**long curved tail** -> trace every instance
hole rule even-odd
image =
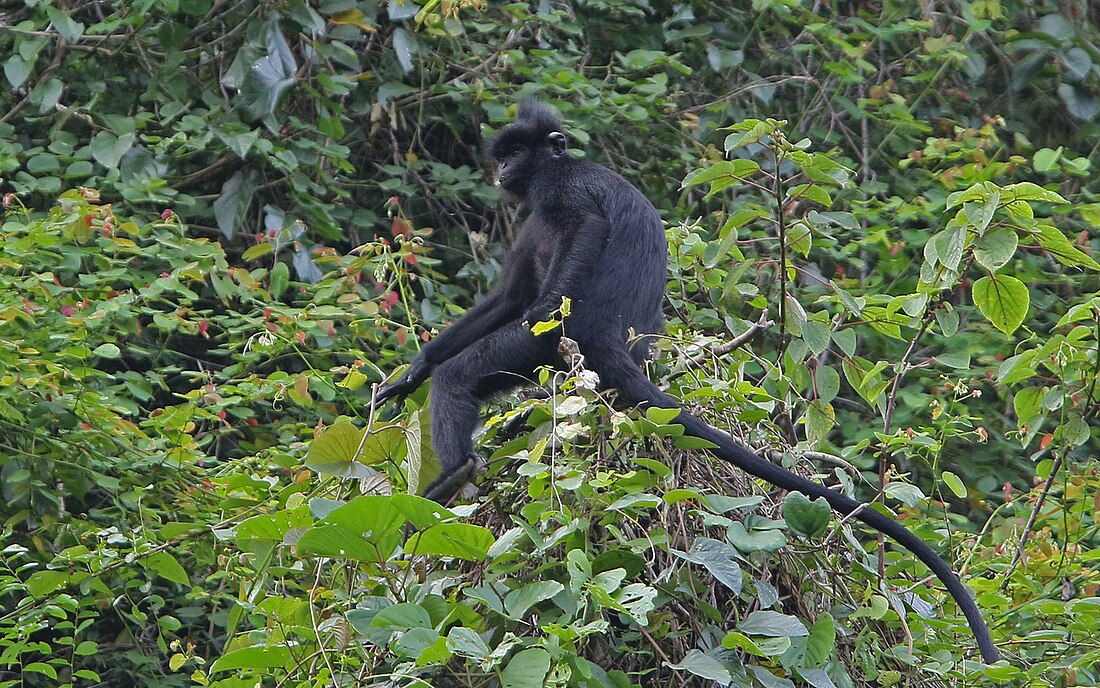
[[[589,359],[597,368],[603,386],[616,388],[623,399],[633,405],[681,409],[675,422],[684,426],[686,434],[709,441],[717,447],[710,451],[741,469],[782,489],[799,492],[813,498],[823,497],[833,509],[844,515],[850,515],[890,537],[910,551],[938,577],[963,611],[985,662],[992,664],[1000,658],[980,611],[963,584],[942,558],[923,541],[898,522],[838,492],[806,479],[751,452],[733,441],[730,437],[683,409],[679,402],[656,387],[624,352]]]

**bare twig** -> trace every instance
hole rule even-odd
[[[843,469],[854,478],[859,479],[860,475],[858,469],[853,465],[842,458],[835,455],[817,451],[807,451],[798,453],[796,457],[810,461],[816,461],[839,467]],[[780,464],[783,453],[775,449],[766,451],[767,458],[774,463]]]
[[[883,433],[889,433],[894,409],[896,405],[896,399],[902,379],[909,371],[909,361],[920,340],[931,324],[934,318],[935,308],[931,307],[927,312],[917,332],[899,363],[898,372],[894,378],[887,400],[887,406],[884,414]]]
[[[1043,506],[1061,466],[1063,457],[1062,453],[1056,453],[1049,475],[1030,514],[1028,521],[1018,542],[1017,547],[1009,566],[1005,573],[1000,588],[1003,592],[1006,588],[1012,573],[1022,558],[1025,546],[1029,538],[1038,515]]]
[[[884,414],[883,433],[889,434],[898,391],[902,380],[909,371],[909,361],[922,337],[929,327],[934,318],[935,306],[931,306],[927,311],[916,334],[910,343],[898,366],[898,371],[894,378],[887,400]],[[886,467],[891,455],[887,451],[879,455],[879,478],[878,493],[875,498],[876,502],[885,495],[886,473]],[[879,530],[877,538],[878,572],[880,577],[885,577],[885,535]]]
[[[859,470],[853,465],[842,458],[835,455],[817,451],[807,451],[802,453],[802,458],[813,461],[829,464],[841,468],[853,477],[858,479],[860,476]]]
[[[688,364],[693,367],[702,365],[708,358],[725,355],[743,346],[760,332],[772,326],[775,323],[767,318],[767,312],[763,311],[759,319],[744,332],[728,342],[712,348],[689,359]]]
[[[216,161],[199,170],[188,174],[178,179],[173,187],[179,189],[188,187],[196,183],[213,176],[218,173],[224,168],[240,161],[236,154],[226,153]]]
[[[784,182],[780,171],[783,158],[780,154],[779,150],[775,150],[776,216],[780,249],[779,281],[780,287],[779,320],[779,343],[776,365],[782,369],[782,361],[786,346],[786,313],[787,283],[786,278],[787,258],[785,212],[786,195]]]
[[[726,94],[719,99],[687,108],[682,112],[693,112],[706,109],[723,102],[734,100],[744,94],[760,88],[775,87],[790,82],[807,82],[814,83],[818,81],[810,76],[794,75],[781,77],[776,75],[749,84],[741,88]]]

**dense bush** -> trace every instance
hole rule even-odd
[[[910,3],[708,2],[331,2],[26,3],[0,19],[7,91],[0,96],[0,176],[6,213],[0,231],[0,464],[5,566],[0,575],[0,685],[694,685],[968,685],[993,678],[1060,687],[1097,684],[1096,380],[1100,361],[1100,286],[1095,258],[1098,19],[1085,4],[1002,1]],[[462,312],[493,279],[517,218],[483,178],[482,141],[530,94],[559,106],[578,150],[619,170],[648,194],[667,221],[671,247],[667,335],[649,373],[719,424],[786,463],[886,508],[946,555],[973,588],[1007,661],[989,670],[977,665],[966,626],[903,552],[881,547],[796,497],[778,495],[688,448],[666,415],[617,412],[574,371],[548,372],[537,383],[553,395],[508,397],[492,407],[479,443],[493,459],[482,502],[445,511],[410,495],[434,471],[423,389],[393,419],[370,412],[371,384],[408,359],[419,343]]]

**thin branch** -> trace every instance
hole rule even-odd
[[[741,88],[726,94],[716,100],[687,108],[682,112],[693,112],[706,109],[724,102],[734,100],[744,94],[760,88],[776,87],[789,82],[804,82],[817,83],[816,79],[810,76],[794,75],[781,77],[776,75],[749,84]]]
[[[1057,452],[1048,477],[1031,512],[1027,523],[1021,536],[1011,562],[1005,573],[1000,588],[1003,592],[1006,589],[1011,575],[1022,558],[1024,549],[1031,533],[1039,512],[1043,506],[1061,466],[1063,457],[1062,453]]]
[[[817,451],[807,451],[802,453],[802,457],[808,460],[826,463],[841,468],[855,478],[859,479],[860,475],[858,468],[840,457],[835,455]]]
[[[781,165],[783,158],[777,149],[775,155],[776,206],[780,252],[779,280],[780,286],[779,325],[779,341],[777,361],[777,366],[782,368],[782,360],[786,346],[786,308],[787,290],[786,271],[787,265],[785,209],[786,198],[784,181],[781,175]]]
[[[689,359],[688,364],[693,367],[701,366],[708,358],[725,355],[745,345],[760,332],[772,326],[775,323],[767,318],[767,312],[763,311],[758,320],[743,333],[730,341],[712,348]]]
[[[230,153],[226,153],[216,161],[199,170],[188,174],[178,179],[173,187],[178,190],[192,185],[205,179],[213,176],[223,168],[242,161],[236,154]]]
[[[916,334],[899,363],[899,369],[897,374],[894,378],[890,393],[887,398],[887,406],[884,416],[883,433],[889,433],[894,409],[896,405],[896,399],[901,381],[910,370],[908,363],[920,340],[931,324],[934,318],[935,306],[932,306],[927,312]]]
[[[67,51],[67,43],[59,37],[53,57],[49,65],[39,73],[38,77],[34,85],[26,89],[26,95],[17,103],[4,115],[0,119],[0,124],[5,123],[12,119],[29,103],[31,95],[35,88],[45,82],[61,65],[64,57]]]

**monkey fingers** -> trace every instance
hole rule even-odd
[[[466,461],[449,474],[442,475],[427,488],[422,495],[426,498],[447,506],[461,488],[476,475],[484,472],[488,464],[477,452],[470,452],[466,457]]]
[[[382,385],[375,394],[374,405],[378,407],[388,400],[392,398],[399,402],[407,396],[414,392],[430,375],[430,368],[418,358],[412,363],[402,375],[392,382]]]

